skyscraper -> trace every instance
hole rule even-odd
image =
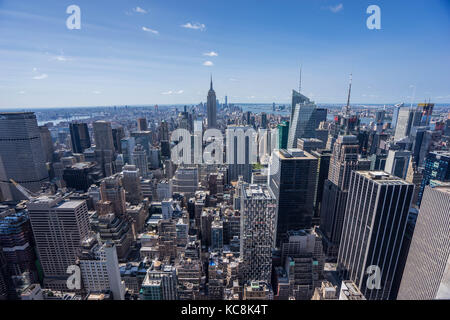
[[[0,181],[1,193],[5,199],[15,200],[19,200],[23,199],[23,195],[14,187],[10,181],[12,179],[32,191],[39,191],[42,183],[48,180],[48,172],[46,166],[46,160],[42,146],[40,134],[35,114],[31,112],[17,112],[15,113],[0,113]]]
[[[47,162],[52,162],[53,160],[53,156],[54,148],[52,139],[51,134],[47,126],[39,126],[40,135],[42,146],[44,153],[46,161]]]
[[[122,178],[118,175],[113,175],[115,176],[108,177],[102,180],[100,185],[101,201],[111,201],[114,212],[117,216],[121,216],[125,214],[126,210],[126,202],[125,191],[122,185]]]
[[[126,201],[132,203],[130,204],[136,205],[140,203],[143,199],[139,169],[134,165],[125,165],[122,172],[123,177],[122,179],[122,183],[126,193]]]
[[[123,127],[112,128],[112,132],[114,147],[115,151],[120,154],[122,153],[122,148],[121,141],[124,137],[125,139],[125,132]]]
[[[242,189],[241,198],[241,206],[242,210],[241,217],[240,255],[244,262],[243,281],[245,283],[256,280],[270,282],[271,278],[272,264],[272,249],[275,244],[276,212],[276,200],[273,194],[267,186],[261,185],[249,185],[245,184]]]
[[[386,162],[384,171],[388,172],[388,173],[401,178],[405,180],[411,155],[410,151],[393,150],[389,150],[388,155]]]
[[[69,126],[71,138],[72,149],[73,153],[83,153],[85,149],[89,148],[91,147],[91,143],[87,124],[85,123],[70,123]]]
[[[436,181],[425,188],[422,203],[416,224],[405,268],[401,282],[398,298],[400,300],[417,300],[450,299],[450,240],[449,236],[450,224],[450,183],[445,183]]]
[[[440,151],[436,151],[428,154],[425,161],[425,167],[423,173],[423,178],[418,195],[418,200],[417,205],[420,206],[425,187],[429,184],[431,180],[446,181],[450,181],[450,152]]]
[[[88,236],[89,230],[89,218],[87,205],[85,201],[77,200],[72,201],[63,199],[59,194],[54,196],[42,196],[31,201],[27,205],[39,259],[44,273],[44,285],[60,290],[66,290],[67,270],[68,266],[74,265],[78,256],[81,252],[81,245],[83,240]]]
[[[139,143],[134,149],[133,153],[132,154],[133,163],[139,170],[140,175],[144,178],[148,176],[148,167],[147,154],[144,148]]]
[[[327,255],[332,258],[336,258],[337,256],[344,218],[351,172],[360,169],[370,169],[363,167],[363,163],[359,163],[358,158],[358,150],[359,146],[356,136],[349,135],[347,136],[339,136],[334,145],[329,167],[328,180],[325,180],[322,197],[320,217],[320,232],[322,233],[324,242],[324,249]]]
[[[321,149],[322,150],[312,151],[311,154],[318,159],[317,176],[317,181],[315,193],[314,207],[315,211],[314,218],[319,220],[320,216],[320,212],[323,195],[324,185],[328,177],[330,163],[331,157],[331,153],[329,150]],[[319,225],[320,221],[316,224]]]
[[[278,139],[279,137],[278,145],[278,149],[287,149],[288,142],[289,130],[290,125],[289,121],[285,121],[281,123],[279,123],[277,128],[278,130]]]
[[[97,121],[93,124],[95,143],[95,153],[96,161],[102,169],[104,176],[111,176],[114,172],[114,163],[113,165],[115,151],[111,123],[106,121]]]
[[[93,125],[95,142],[96,144],[96,150],[114,150],[114,143],[113,139],[111,123],[106,121],[96,121]]]
[[[4,211],[0,210],[0,247],[5,257],[5,263],[11,276],[19,276],[25,272],[29,272],[32,280],[37,281],[36,262],[36,257],[34,252],[31,226],[29,217],[26,211],[17,212],[13,209]]]
[[[299,93],[294,90],[293,93],[293,101],[291,118],[289,131],[288,142],[288,148],[295,148],[297,145],[297,138],[315,138],[316,120],[316,105],[312,102],[306,97]]]
[[[79,257],[79,265],[81,270],[81,274],[83,282],[83,288],[88,291],[94,293],[102,293],[110,291],[112,294],[114,300],[124,300],[125,290],[125,286],[121,279],[120,274],[117,253],[114,243],[109,241],[104,244],[98,243],[95,238],[91,237],[84,240],[82,244],[82,251]]]
[[[274,151],[269,173],[270,174],[269,181],[270,188],[276,198],[277,204],[277,226],[276,241],[277,245],[281,243],[282,239],[289,230],[307,229],[311,227],[314,210],[314,198],[317,180],[317,171],[318,161],[315,157],[308,153],[298,149],[282,149]]]
[[[386,300],[390,296],[407,222],[408,214],[413,194],[414,185],[384,172],[376,171],[352,171],[344,221],[338,257],[338,270],[342,279],[352,280],[368,300]],[[379,267],[380,287],[372,287],[373,281],[368,277]]]
[[[138,118],[137,121],[137,125],[138,131],[146,131],[148,130],[148,126],[147,119],[145,118]]]
[[[421,126],[421,120],[422,114],[418,111],[415,110],[408,107],[403,107],[399,109],[394,138],[396,142],[397,141],[409,136],[413,127]]]
[[[397,123],[399,114],[399,110],[405,105],[403,104],[398,104],[394,106],[392,120],[391,126],[392,128],[396,128]]]
[[[213,89],[213,84],[212,77],[211,75],[210,89],[208,93],[207,100],[207,116],[208,128],[217,128],[217,117],[216,112],[217,114],[216,99],[216,95],[214,90]]]

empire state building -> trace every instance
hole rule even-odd
[[[216,96],[215,92],[213,89],[212,75],[211,77],[210,90],[209,90],[207,98],[207,122],[208,128],[217,128],[217,118],[216,111],[217,113],[216,104]]]

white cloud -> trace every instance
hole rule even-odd
[[[327,9],[334,13],[336,13],[340,12],[343,8],[343,4],[341,2],[340,4],[333,6],[328,6]]]
[[[48,75],[44,73],[45,74],[38,75],[33,77],[34,80],[42,80],[48,78]]]
[[[177,95],[185,93],[184,92],[184,90],[172,91],[174,90],[170,90],[168,91],[160,93],[163,95],[168,95],[177,94]]]
[[[156,30],[151,29],[144,26],[143,28],[142,26],[142,30],[146,32],[149,32],[154,34],[158,34],[160,33]]]
[[[206,27],[205,24],[195,23],[188,22],[187,24],[181,25],[181,27],[191,29],[204,31]]]
[[[137,13],[146,14],[148,13],[148,11],[138,6],[135,8],[133,8],[133,11]]]
[[[22,90],[23,91],[19,91],[18,94],[22,95],[26,93],[26,92]]]
[[[101,94],[101,92],[97,90],[91,92],[94,94],[98,94],[96,95]]]
[[[218,53],[213,51],[209,52],[207,52],[202,55],[212,57],[217,57],[218,55]]]
[[[72,60],[62,55],[58,55],[60,56],[56,56],[52,58],[51,59],[51,60],[55,60],[60,62],[64,62]]]
[[[214,65],[213,62],[209,61],[206,61],[202,64],[205,66],[206,66],[210,67]]]
[[[436,96],[435,99],[440,99],[438,100],[446,99],[450,99],[450,95],[447,95],[443,96]]]
[[[230,78],[229,81],[236,82],[240,81],[239,80],[235,78]]]

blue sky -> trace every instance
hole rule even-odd
[[[230,102],[289,102],[292,88],[298,88],[299,64],[303,65],[302,92],[318,103],[345,103],[349,74],[353,73],[353,103],[385,103],[410,102],[414,91],[416,102],[430,98],[437,103],[450,103],[450,0],[331,1],[327,0],[155,0],[108,0],[0,0],[0,108],[24,108],[78,106],[199,103],[206,100],[210,74],[213,74],[216,93],[220,101],[227,94]],[[73,3],[81,7],[81,30],[69,30],[66,26],[66,8]],[[373,3],[381,8],[381,30],[370,30],[366,27],[367,7]]]

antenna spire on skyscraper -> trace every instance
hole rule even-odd
[[[352,74],[350,74],[349,86],[348,95],[347,104],[345,110],[346,115],[348,115],[350,110],[350,99],[351,95],[352,81]]]
[[[302,64],[300,67],[300,71],[299,86],[299,93],[301,93],[302,79]]]
[[[213,86],[212,73],[211,74],[211,78],[210,85],[210,89],[213,90]]]

